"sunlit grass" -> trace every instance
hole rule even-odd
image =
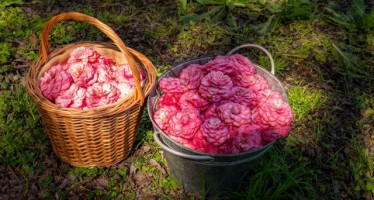
[[[273,47],[272,53],[279,56],[284,60],[290,63],[291,67],[299,64],[303,61],[307,60],[311,58],[322,63],[327,61],[326,53],[328,49],[329,38],[322,33],[314,31],[314,28],[309,21],[295,21],[286,25],[282,25],[280,28],[284,34],[274,34],[267,36],[263,36],[259,37],[259,43],[269,45]]]
[[[328,99],[324,93],[320,91],[315,89],[311,89],[306,86],[294,86],[289,89],[288,94],[289,102],[293,112],[294,113],[295,121],[299,121],[303,119],[310,120],[311,120],[311,112],[322,108],[327,103]]]

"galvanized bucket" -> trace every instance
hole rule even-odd
[[[243,179],[254,165],[255,161],[263,155],[275,142],[274,141],[256,150],[237,154],[214,154],[198,152],[194,150],[185,147],[175,142],[160,129],[153,119],[153,115],[157,110],[157,103],[162,91],[158,87],[158,83],[162,78],[169,77],[177,77],[181,70],[191,64],[199,64],[203,65],[214,58],[208,57],[193,60],[177,65],[165,73],[159,78],[155,88],[150,93],[147,104],[148,112],[154,128],[154,138],[156,142],[163,150],[167,162],[170,175],[175,178],[178,183],[188,192],[193,193],[198,196],[211,196],[226,190],[232,190],[238,188]],[[281,83],[274,75],[275,71],[274,65],[274,61],[270,53],[264,48],[255,44],[246,44],[235,48],[226,55],[230,55],[239,49],[246,47],[254,47],[263,51],[269,58],[271,62],[271,72],[254,63],[256,72],[264,76],[267,80],[271,89],[278,91],[287,103],[287,96]]]

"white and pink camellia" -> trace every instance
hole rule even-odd
[[[58,64],[53,66],[41,75],[40,80],[40,88],[44,96],[52,102],[63,107],[79,109],[87,109],[105,105],[116,102],[119,99],[130,95],[134,90],[134,78],[127,64],[116,66],[113,63],[111,59],[101,55],[93,49],[86,47],[79,47],[70,52],[67,62],[63,64]],[[139,68],[141,76],[140,79],[142,82],[145,78],[145,73]]]
[[[256,150],[273,141],[287,136],[293,119],[292,110],[279,93],[269,88],[267,80],[261,74],[257,74],[251,61],[242,55],[237,54],[229,56],[218,56],[204,65],[192,64],[184,68],[177,77],[167,77],[160,80],[158,85],[163,92],[158,100],[157,109],[153,117],[158,127],[176,142],[196,151],[214,154],[234,154]]]

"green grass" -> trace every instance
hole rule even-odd
[[[318,196],[314,184],[317,180],[317,178],[310,162],[303,160],[299,160],[293,164],[291,152],[287,152],[278,145],[270,150],[262,160],[257,164],[248,181],[248,186],[245,193],[237,194],[241,199],[310,199],[314,199]]]
[[[320,91],[311,89],[306,86],[294,86],[289,89],[288,94],[289,102],[291,107],[294,114],[295,120],[297,122],[301,120],[312,120],[312,114],[311,112],[315,111],[318,109],[322,109],[326,104],[328,100],[328,99],[325,94],[324,94]]]
[[[227,36],[231,33],[228,30],[218,24],[214,23],[205,22],[203,23],[193,23],[189,25],[184,25],[182,26],[174,44],[171,46],[170,51],[173,55],[177,55],[181,58],[186,58],[191,57],[198,57],[202,55],[208,55],[212,54],[212,47],[216,46],[216,47],[230,44]]]

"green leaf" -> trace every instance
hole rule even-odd
[[[21,0],[5,0],[5,1],[3,0],[2,4],[1,2],[0,4],[0,8],[4,8],[15,5],[22,5],[23,3],[23,1]]]
[[[201,3],[199,4],[208,5],[225,5],[226,1],[227,0],[197,0],[197,2]]]
[[[352,4],[353,11],[355,14],[356,15],[360,17],[363,17],[365,14],[365,7],[366,9],[365,2],[362,0],[354,0]]]
[[[231,13],[233,12],[229,12],[226,21],[227,19],[227,24],[232,27],[235,27],[237,25],[236,22],[236,17]]]
[[[264,34],[273,32],[279,25],[280,23],[280,16],[278,15],[271,15],[266,22],[256,25],[255,28],[259,34],[263,35]]]
[[[291,0],[287,2],[285,8],[285,16],[286,18],[291,20],[294,19],[309,19],[315,8],[315,5],[308,0]]]
[[[374,8],[373,8],[370,13],[370,14],[367,15],[367,20],[368,28],[369,30],[373,30],[374,28]]]
[[[229,3],[236,7],[246,7],[250,6],[251,2],[247,0],[235,0],[237,1],[232,1]]]
[[[333,47],[338,56],[339,57],[340,57],[342,61],[342,65],[345,67],[344,72],[347,75],[351,76],[355,78],[363,78],[367,79],[374,80],[374,77],[371,77],[366,71],[361,69],[359,64],[358,63],[358,59],[353,54],[346,52],[344,52],[334,44],[332,44]]]
[[[122,168],[124,169],[120,169],[119,168],[118,173],[121,177],[126,177],[127,173],[127,172],[126,168]]]
[[[12,45],[9,43],[2,42],[1,44],[0,42],[0,64],[4,64],[8,62],[8,58],[9,58],[11,54],[11,50],[10,50]]]
[[[186,12],[187,8],[187,0],[180,0],[181,6],[182,4],[182,9],[183,13]]]
[[[200,15],[186,16],[181,16],[179,21],[186,23],[190,21],[199,21],[208,17],[211,17],[217,15],[221,15],[221,14],[223,7],[216,6],[211,10],[210,11]]]
[[[347,15],[338,13],[334,10],[330,8],[326,8],[326,9],[329,14],[324,16],[332,22],[349,30],[349,31],[353,31],[356,29],[356,25],[355,24],[352,16],[348,14]]]

